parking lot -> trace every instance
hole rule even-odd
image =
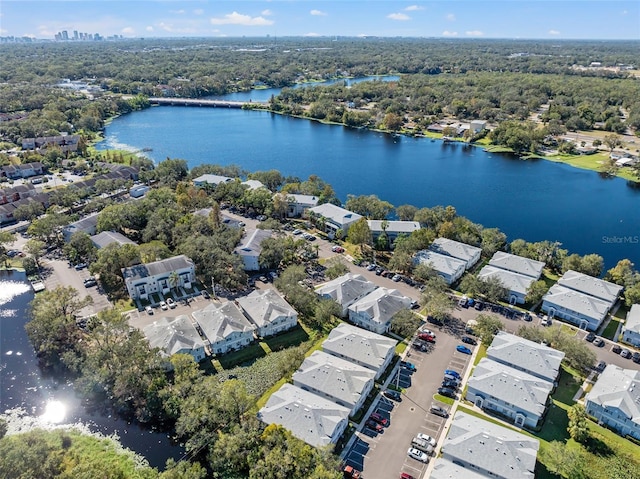
[[[380,398],[375,408],[376,412],[389,419],[389,423],[380,434],[368,428],[356,433],[357,438],[345,457],[346,463],[362,471],[364,477],[378,478],[399,477],[400,472],[406,472],[417,478],[422,476],[428,465],[406,456],[412,439],[417,433],[424,433],[439,441],[446,419],[428,412],[434,402],[449,409],[447,405],[437,402],[433,398],[441,384],[445,369],[451,369],[463,374],[469,363],[470,356],[456,351],[456,346],[461,343],[458,337],[436,329],[436,345],[425,352],[411,348],[405,359],[415,365],[417,371],[411,372],[405,368],[398,367],[390,382],[405,389],[401,402],[395,402],[384,397]]]

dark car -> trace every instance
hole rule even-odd
[[[81,270],[87,267],[87,264],[85,263],[80,263],[74,266],[76,270]]]
[[[377,423],[383,425],[381,426],[385,426],[389,423],[388,419],[382,416],[378,413],[374,412],[375,413],[372,413],[369,419],[374,421]]]
[[[459,379],[461,378],[460,374],[454,370],[451,370],[447,369],[449,370],[445,370],[444,374],[447,375],[449,375]]]
[[[593,342],[596,337],[596,336],[593,332],[589,332],[585,337],[585,340],[589,342]]]
[[[416,366],[412,363],[404,361],[400,361],[400,365],[404,368],[414,372],[416,371]]]
[[[371,419],[368,419],[365,423],[365,427],[366,427],[377,432],[379,432],[383,431],[383,426],[380,424]]]
[[[622,347],[620,345],[616,344],[612,347],[611,351],[616,354],[620,354],[621,350],[622,352]]]
[[[436,340],[434,336],[427,333],[421,332],[423,333],[419,333],[418,337],[420,340],[433,343]]]
[[[206,299],[210,299],[210,294],[205,290],[203,290],[201,294],[202,294],[202,296]]]
[[[593,368],[600,373],[603,372],[607,365],[608,364],[604,361],[601,361]]]
[[[451,388],[445,387],[440,387],[438,390],[438,394],[454,399],[456,399],[457,398],[455,390]]]
[[[475,310],[476,310],[480,311],[484,309],[484,303],[480,301],[477,301],[474,306]]]
[[[473,338],[469,336],[463,336],[461,339],[462,342],[467,344],[476,345],[477,343],[477,341]]]
[[[640,363],[640,352],[637,352],[637,351],[632,354],[632,360],[636,363]]]
[[[456,390],[458,388],[458,384],[456,381],[450,380],[444,380],[441,385],[442,388],[448,388]]]
[[[443,322],[441,320],[429,315],[427,317],[427,322],[429,322],[429,323],[441,326],[443,325]]]
[[[472,353],[472,351],[467,347],[463,345],[458,345],[457,347],[456,345],[456,350],[461,353],[469,355],[473,354]]]
[[[449,414],[447,410],[444,408],[440,406],[433,404],[432,404],[430,408],[430,413],[431,413],[444,418],[448,418]]]
[[[388,389],[383,392],[386,397],[395,401],[401,401],[402,399],[401,394],[397,391]]]

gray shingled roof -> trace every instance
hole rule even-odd
[[[416,253],[414,262],[428,264],[436,271],[449,276],[455,276],[461,270],[459,269],[466,270],[466,262],[453,257],[428,250],[423,250]]]
[[[296,203],[306,205],[317,205],[318,200],[317,196],[298,194],[287,194],[286,197],[289,198],[289,197],[293,198]]]
[[[321,216],[337,224],[349,224],[362,218],[362,216],[338,206],[329,203],[325,203],[309,209],[312,212],[319,216]]]
[[[239,304],[253,322],[259,327],[263,327],[269,324],[274,320],[280,317],[286,317],[297,316],[297,312],[273,289],[268,289],[264,290],[256,290],[246,296],[240,297],[237,300]]]
[[[468,262],[476,255],[481,252],[481,248],[480,248],[446,238],[436,238],[430,246],[431,251],[449,256]]]
[[[468,387],[496,398],[521,410],[541,416],[545,410],[548,397],[553,388],[553,384],[527,373],[515,369],[485,357],[480,360],[468,382]]]
[[[558,284],[563,286],[583,293],[597,298],[610,303],[615,302],[624,287],[581,273],[575,271],[569,270],[558,280]]]
[[[375,290],[377,287],[374,283],[367,280],[362,275],[350,273],[346,274],[321,285],[316,288],[316,293],[321,296],[329,297],[344,307],[351,305],[357,299]]]
[[[534,478],[534,473],[537,454],[540,444],[538,440],[508,428],[500,426],[462,412],[457,412],[451,424],[448,435],[445,439],[442,449],[443,456],[448,459],[453,460],[457,458],[465,462],[474,464],[480,469],[492,472],[495,477],[510,479]],[[458,476],[462,478],[468,476]]]
[[[192,180],[194,183],[198,183],[205,182],[209,184],[217,185],[220,183],[232,181],[234,179],[229,177],[212,174],[204,174]]]
[[[464,467],[458,464],[455,464],[449,460],[444,458],[437,458],[434,462],[432,471],[428,479],[487,479],[486,475],[475,471],[472,469]]]
[[[137,265],[123,269],[123,277],[126,279],[130,278],[134,280],[152,276],[154,276],[187,268],[193,267],[193,261],[184,255],[180,255],[150,263]]]
[[[221,305],[213,303],[202,309],[193,312],[192,315],[199,325],[207,338],[212,344],[223,340],[233,333],[238,332],[244,333],[255,329],[254,325],[250,322],[233,302],[227,302]]]
[[[608,409],[617,409],[640,428],[640,371],[629,369],[624,369],[611,363],[599,376],[597,381],[589,393],[585,396],[585,401],[590,401]]]
[[[634,331],[640,334],[640,304],[634,304],[627,315],[624,327],[627,330]]]
[[[204,343],[192,322],[186,315],[182,315],[175,318],[162,317],[145,327],[142,331],[149,342],[151,348],[158,347],[168,356],[175,354],[183,350],[194,350],[200,348],[204,348]]]
[[[489,262],[489,265],[504,269],[538,279],[541,276],[545,263],[527,258],[503,252],[496,252]]]
[[[272,394],[266,404],[258,413],[258,418],[268,424],[278,424],[289,430],[294,436],[313,446],[318,447],[330,444],[332,436],[339,425],[348,419],[349,409],[291,384],[284,384],[279,390]]]
[[[486,353],[489,358],[505,364],[511,365],[528,372],[532,375],[553,380],[557,377],[561,363],[565,355],[565,353],[533,341],[502,331],[500,331],[494,338]]]
[[[360,314],[365,313],[373,321],[379,323],[388,323],[394,315],[401,310],[409,307],[411,303],[411,299],[403,295],[397,290],[380,287],[365,296],[349,306],[349,310]]]
[[[323,342],[322,346],[323,350],[331,354],[337,354],[344,357],[352,359],[371,368],[376,371],[382,366],[390,350],[394,350],[398,341],[393,339],[346,323],[342,323],[331,331],[327,339]]]
[[[256,230],[247,230],[245,235],[242,240],[241,244],[233,251],[240,256],[252,255],[250,256],[259,256],[261,252],[261,243],[266,239],[271,237],[273,232],[272,230],[255,229]]]
[[[488,265],[482,268],[478,275],[478,279],[486,280],[490,278],[498,278],[506,289],[512,292],[514,292],[525,296],[530,285],[536,280],[535,278]]]
[[[543,300],[579,314],[596,319],[600,321],[605,317],[610,307],[610,303],[563,286],[556,284],[544,295]]]
[[[386,231],[390,232],[401,233],[409,234],[420,229],[420,223],[415,221],[400,221],[377,220],[368,220],[367,222],[371,231],[383,231],[382,225],[383,221],[386,221],[387,223]]]
[[[367,385],[374,380],[376,374],[373,370],[322,351],[316,351],[307,357],[298,370],[294,373],[292,378],[295,385],[304,388],[304,386],[314,389],[340,401],[345,405],[352,407],[360,400],[362,393]]]
[[[104,231],[90,237],[91,240],[96,247],[100,249],[105,247],[113,243],[117,243],[118,245],[129,244],[135,245],[136,243],[131,240],[125,236],[118,232],[108,231]]]

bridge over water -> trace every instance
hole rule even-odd
[[[213,107],[232,108],[241,108],[245,105],[265,106],[269,104],[266,102],[254,101],[246,102],[222,100],[177,98],[159,97],[149,97],[149,103],[156,105],[187,106]]]

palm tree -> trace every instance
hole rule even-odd
[[[176,289],[179,283],[180,279],[179,275],[176,271],[172,271],[169,275],[168,280],[168,284],[169,282],[170,289]]]

